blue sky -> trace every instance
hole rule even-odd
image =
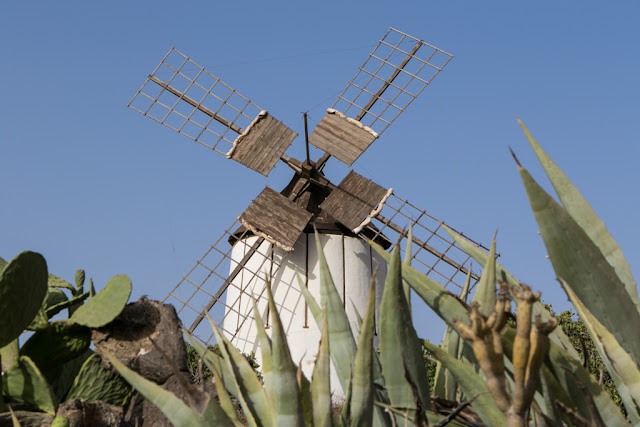
[[[308,111],[313,128],[390,25],[456,55],[446,68],[396,122],[354,165],[354,169],[474,238],[488,243],[497,226],[501,262],[516,276],[542,292],[544,300],[564,309],[568,305],[554,278],[508,147],[512,147],[526,167],[549,188],[514,118],[517,114],[593,205],[623,249],[637,277],[640,266],[640,229],[637,225],[640,140],[637,127],[640,116],[640,32],[637,27],[640,5],[629,2],[464,2],[460,1],[386,2],[115,2],[4,2],[0,9],[0,97],[0,181],[3,185],[0,215],[0,255],[7,260],[26,248],[45,254],[51,272],[71,280],[76,268],[84,268],[101,288],[113,274],[129,274],[134,284],[134,299],[143,294],[161,300],[265,185],[281,189],[291,174],[283,164],[266,179],[125,108],[127,102],[172,45],[302,134],[301,112]],[[418,333],[436,339],[442,328],[421,315],[416,318]],[[333,160],[325,171],[336,183],[348,170]],[[298,138],[288,154],[301,156],[303,146]]]

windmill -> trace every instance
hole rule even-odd
[[[412,226],[412,265],[453,292],[462,287],[469,268],[469,258],[454,242],[442,227],[444,223],[385,188],[352,171],[336,186],[322,172],[331,156],[350,166],[380,136],[450,61],[452,55],[400,31],[390,28],[309,136],[305,114],[306,160],[300,161],[284,154],[297,136],[295,132],[173,47],[134,96],[128,107],[265,176],[281,161],[294,171],[293,180],[280,192],[266,187],[164,299],[174,304],[186,328],[206,345],[213,340],[212,331],[204,319],[210,315],[234,345],[246,353],[258,350],[252,307],[254,298],[268,328],[268,315],[264,292],[265,276],[272,282],[274,298],[288,335],[294,360],[311,361],[318,344],[320,333],[300,292],[296,271],[312,294],[319,300],[318,259],[313,233],[317,229],[337,289],[341,293],[349,319],[356,323],[356,311],[363,313],[366,304],[369,280],[373,272],[378,271],[376,296],[381,296],[387,266],[365,241],[372,240],[389,249],[392,241],[406,244],[408,226]],[[309,143],[325,153],[315,162],[309,159]],[[310,363],[302,363],[305,373],[310,374]],[[480,278],[472,271],[473,283]]]

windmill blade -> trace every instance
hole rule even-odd
[[[263,175],[267,176],[294,140],[297,134],[229,86],[173,47],[167,54],[127,105],[136,111],[213,150],[230,158]]]
[[[392,189],[387,189],[351,171],[323,202],[321,208],[355,233],[372,240],[383,238],[392,242],[398,242],[402,251],[407,247],[408,229],[412,227],[412,266],[447,288],[456,287],[462,289],[467,273],[471,267],[471,259],[454,241],[443,227],[444,223],[394,194]],[[472,289],[479,277],[479,273],[472,271]],[[453,230],[487,252],[486,247]]]
[[[309,138],[310,143],[350,166],[369,146],[414,100],[446,65],[453,56],[446,52],[400,31],[390,28],[324,117]]]
[[[242,227],[240,221],[235,221],[209,249],[179,283],[173,289],[163,302],[174,304],[178,314],[188,331],[205,345],[211,343],[214,338],[210,325],[204,319],[209,315],[222,329],[224,334],[238,347],[243,351],[248,352],[256,350],[243,345],[254,345],[253,340],[249,341],[238,334],[247,322],[253,322],[252,299],[258,300],[259,307],[266,308],[266,296],[264,292],[264,279],[277,279],[282,267],[292,255]]]

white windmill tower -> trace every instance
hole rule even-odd
[[[391,27],[308,138],[305,120],[306,161],[300,161],[284,154],[297,134],[173,47],[129,103],[130,107],[209,148],[266,176],[280,159],[294,171],[293,179],[280,193],[266,187],[165,298],[174,305],[189,332],[207,345],[213,337],[210,327],[203,320],[209,313],[233,344],[245,353],[259,352],[251,302],[255,298],[264,321],[268,327],[267,306],[264,291],[265,276],[271,281],[275,300],[287,334],[293,359],[301,362],[305,374],[310,376],[321,332],[310,317],[296,278],[297,271],[313,296],[319,300],[318,259],[313,232],[317,230],[336,286],[343,299],[349,319],[356,324],[355,308],[360,314],[365,311],[369,281],[373,272],[378,271],[376,295],[380,301],[387,264],[372,250],[366,240],[373,240],[388,249],[392,242],[407,240],[407,228],[412,225],[412,262],[415,267],[444,286],[461,288],[468,270],[469,258],[441,227],[443,223],[381,186],[351,171],[336,187],[321,173],[328,159],[334,157],[350,166],[406,108],[447,64],[452,55]],[[308,143],[325,152],[316,162],[310,161]],[[339,382],[332,377],[333,388],[339,390]]]

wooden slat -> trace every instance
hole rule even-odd
[[[258,119],[239,140],[232,153],[231,158],[265,176],[267,176],[298,134],[267,113],[265,116]]]
[[[338,112],[328,111],[309,138],[311,144],[350,166],[371,144],[377,137],[376,135],[355,123],[348,120],[345,116]]]
[[[351,171],[331,193],[319,207],[324,210],[339,222],[351,230],[359,226],[362,222],[378,204],[387,193],[386,189],[352,171]]]
[[[284,196],[268,187],[265,188],[244,212],[238,217],[243,224],[247,224],[259,232],[264,237],[271,242],[286,250],[290,250],[293,246],[309,221],[312,214],[300,206],[291,201]]]

